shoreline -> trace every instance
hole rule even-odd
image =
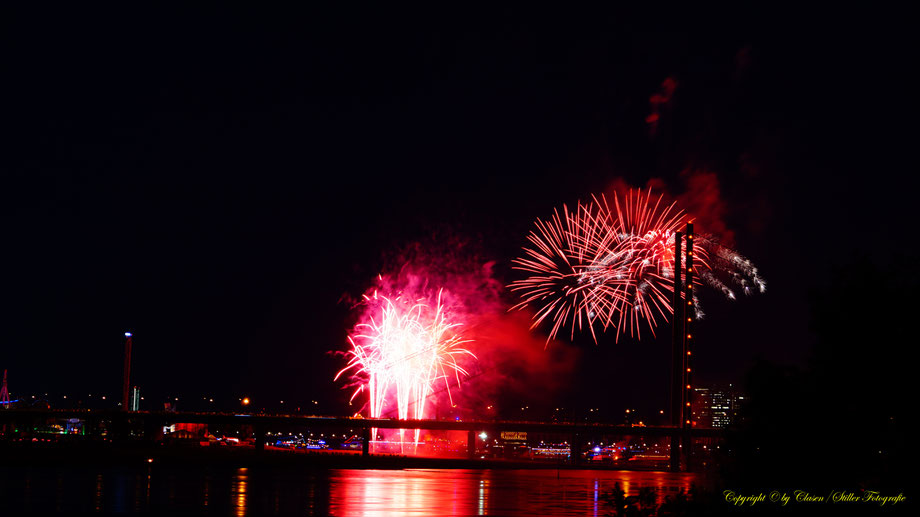
[[[372,455],[364,457],[359,454],[330,452],[307,453],[279,450],[258,450],[248,448],[160,446],[104,444],[31,444],[27,445],[0,445],[0,467],[67,466],[86,465],[109,466],[133,466],[146,464],[184,466],[240,466],[297,467],[314,469],[401,469],[424,468],[450,469],[586,470],[667,472],[667,470],[641,466],[601,465],[586,462],[581,464],[540,462],[520,460],[419,457],[392,455]]]

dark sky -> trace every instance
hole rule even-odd
[[[227,401],[246,394],[260,400],[320,401],[329,413],[348,411],[331,377],[341,362],[325,352],[344,348],[349,307],[340,298],[361,294],[383,266],[384,255],[443,229],[471,238],[494,260],[503,283],[515,278],[509,267],[535,217],[607,189],[617,177],[640,187],[655,176],[679,194],[685,169],[716,173],[738,249],[758,264],[770,287],[766,294],[729,304],[710,292],[703,299],[708,318],[699,326],[698,379],[703,382],[738,382],[756,357],[801,364],[809,354],[808,296],[833,270],[864,254],[881,263],[917,249],[908,236],[914,170],[896,151],[907,146],[914,86],[906,80],[906,38],[897,31],[837,31],[631,32],[604,13],[557,13],[347,12],[141,11],[5,12],[2,31],[2,169],[3,272],[0,368],[9,369],[11,390],[15,393],[120,393],[123,331],[135,331],[135,380],[150,398],[214,396]],[[627,405],[655,406],[666,391],[657,380],[667,375],[667,342],[604,340],[597,346],[586,340],[577,382],[561,397],[618,411]],[[670,76],[678,85],[651,135],[649,99]]]

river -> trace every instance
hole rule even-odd
[[[352,469],[315,470],[277,467],[189,468],[151,464],[135,467],[0,467],[0,507],[2,515],[58,513],[254,515],[548,515],[605,515],[613,511],[604,498],[617,484],[629,495],[636,495],[641,487],[652,487],[660,502],[697,482],[697,475],[684,473],[588,470],[420,469],[388,470]]]

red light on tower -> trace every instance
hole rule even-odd
[[[7,370],[4,370],[2,384],[0,387],[0,404],[5,408],[3,409],[8,409],[10,405],[7,380]]]

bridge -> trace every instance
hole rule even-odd
[[[55,419],[79,419],[88,423],[91,428],[105,427],[110,438],[114,440],[127,439],[132,428],[141,428],[144,438],[151,439],[163,426],[179,423],[248,427],[252,429],[256,450],[263,450],[269,430],[296,428],[313,429],[342,429],[359,430],[363,438],[362,455],[369,456],[371,436],[375,429],[392,429],[452,431],[467,431],[467,447],[469,459],[474,457],[476,435],[481,432],[495,434],[506,431],[553,434],[569,437],[571,457],[576,464],[580,462],[585,438],[593,436],[609,436],[613,437],[644,436],[670,439],[672,444],[679,443],[691,444],[693,438],[717,438],[722,436],[722,429],[688,428],[684,426],[631,426],[600,423],[479,420],[415,420],[375,419],[287,414],[192,412],[128,412],[117,410],[97,410],[83,409],[61,410],[12,409],[0,411],[0,424],[10,424],[28,429]]]
[[[670,467],[672,471],[680,470],[683,460],[691,456],[694,438],[714,438],[722,436],[722,429],[696,428],[692,420],[691,403],[691,326],[696,314],[693,293],[693,224],[687,223],[685,232],[675,232],[674,253],[674,269],[676,273],[673,277],[672,305],[674,309],[672,324],[671,405],[669,426],[629,426],[597,423],[476,420],[459,421],[374,419],[283,414],[211,413],[201,412],[153,412],[102,410],[0,410],[0,425],[11,423],[30,430],[34,423],[57,418],[78,418],[99,429],[102,422],[107,435],[117,440],[139,435],[131,429],[141,426],[143,438],[150,439],[167,423],[195,423],[213,425],[246,426],[252,430],[257,451],[263,450],[269,429],[297,427],[308,428],[340,428],[359,429],[363,438],[362,455],[370,455],[369,446],[375,429],[466,431],[469,458],[475,458],[476,432],[488,431],[495,433],[507,431],[554,434],[570,437],[570,454],[576,464],[581,460],[584,438],[598,435],[618,437],[633,436],[646,436],[670,439]],[[126,342],[122,408],[131,409],[129,397],[132,333],[125,332]],[[6,393],[6,376],[4,371],[3,393]]]

